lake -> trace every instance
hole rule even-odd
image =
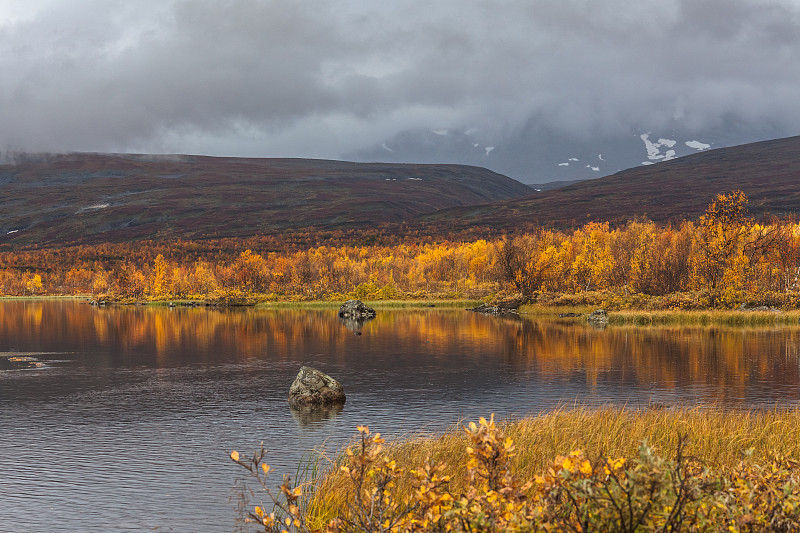
[[[709,327],[609,327],[600,331],[574,320],[488,317],[464,311],[438,309],[381,311],[356,334],[336,317],[336,310],[273,310],[120,306],[96,308],[75,300],[0,300],[0,355],[36,357],[41,367],[0,371],[0,531],[234,531],[237,516],[234,486],[241,472],[227,457],[231,449],[248,454],[264,443],[277,485],[282,472],[293,472],[310,450],[324,446],[331,454],[348,441],[360,423],[391,437],[441,431],[460,421],[496,413],[501,418],[522,416],[560,405],[722,405],[734,408],[798,405],[800,398],[800,327],[734,329]],[[348,398],[344,408],[310,416],[291,411],[286,400],[288,389],[302,364],[313,365],[342,381]]]

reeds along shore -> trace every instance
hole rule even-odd
[[[437,437],[412,438],[388,444],[368,428],[360,427],[358,438],[322,476],[296,486],[285,482],[272,510],[262,504],[251,513],[251,519],[261,522],[266,531],[280,531],[273,519],[290,519],[289,531],[674,531],[799,531],[800,520],[800,410],[793,408],[765,410],[733,410],[718,408],[668,408],[656,406],[644,410],[565,408],[518,420],[496,424],[493,418],[456,427]]]

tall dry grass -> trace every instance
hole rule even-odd
[[[577,407],[556,409],[538,415],[502,423],[504,434],[514,440],[518,452],[512,463],[514,472],[523,479],[532,479],[534,475],[543,473],[558,455],[564,455],[579,449],[589,457],[601,456],[635,458],[641,443],[646,440],[663,457],[673,456],[680,435],[688,435],[688,444],[685,453],[698,458],[710,468],[734,468],[748,452],[757,463],[778,455],[800,460],[800,409],[794,408],[767,410],[734,410],[719,408],[651,408],[640,410],[612,407],[597,409]],[[414,438],[389,444],[387,452],[405,472],[428,462],[445,462],[448,466],[445,473],[451,476],[451,491],[458,494],[464,486],[466,435],[461,426],[457,426],[436,437]],[[345,510],[350,481],[334,465],[316,481],[314,494],[306,509],[310,525],[321,527]]]

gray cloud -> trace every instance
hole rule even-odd
[[[389,137],[401,130],[425,127],[477,127],[488,140],[504,136],[536,114],[567,131],[609,132],[637,126],[656,127],[679,116],[699,128],[734,114],[743,120],[775,121],[800,131],[800,68],[800,3],[796,0],[444,0],[437,2],[399,0],[391,2],[302,0],[151,0],[0,1],[0,151],[144,151],[238,155],[331,157]]]

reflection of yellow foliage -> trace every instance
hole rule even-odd
[[[601,331],[575,325],[529,320],[489,320],[479,314],[459,312],[405,311],[382,311],[364,326],[364,334],[399,351],[416,351],[421,346],[429,347],[432,357],[456,358],[460,364],[470,365],[483,361],[488,353],[519,373],[533,371],[544,379],[580,378],[591,388],[600,383],[638,384],[667,389],[689,385],[695,387],[702,400],[710,402],[744,397],[754,382],[769,382],[779,386],[800,381],[800,329],[786,328],[777,334],[774,330],[688,327],[665,327],[643,328],[614,327]],[[246,309],[222,311],[208,309],[124,306],[106,309],[71,303],[58,312],[51,302],[8,302],[0,307],[0,338],[10,331],[33,331],[39,336],[42,323],[54,331],[70,331],[79,337],[94,337],[103,342],[113,342],[132,350],[156,353],[163,364],[185,352],[216,359],[221,342],[233,357],[244,358],[268,353],[270,358],[290,357],[292,351],[326,351],[333,361],[345,362],[352,354],[353,335],[340,323],[334,310],[268,310]]]

